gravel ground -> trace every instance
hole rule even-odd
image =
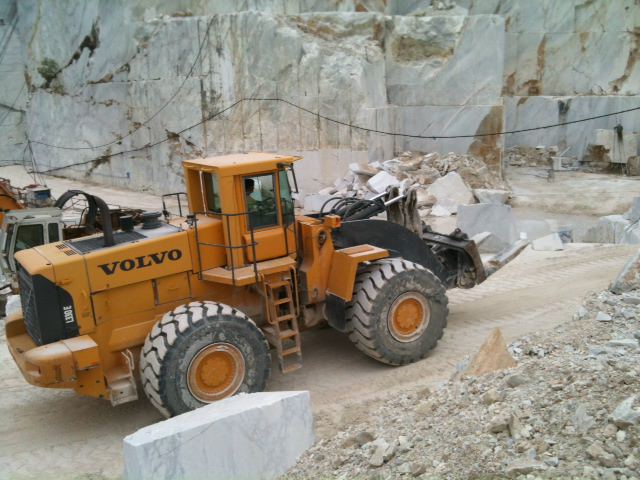
[[[640,478],[640,293],[638,289],[620,296],[605,291],[588,295],[573,319],[551,331],[522,338],[508,347],[518,363],[517,367],[479,377],[463,377],[448,382],[433,390],[418,387],[398,395],[372,411],[365,420],[346,426],[332,438],[318,441],[288,474],[286,478],[360,478],[383,479],[414,478],[588,478],[622,479]]]

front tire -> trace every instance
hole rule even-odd
[[[354,296],[347,308],[347,329],[350,339],[359,350],[378,361],[392,365],[401,365],[417,361],[425,356],[436,344],[443,334],[448,314],[446,291],[444,286],[434,274],[420,265],[400,258],[392,258],[373,262],[365,267],[357,276],[354,291]]]
[[[271,361],[268,344],[261,330],[241,311],[220,303],[204,301],[181,306],[168,313],[155,325],[146,338],[140,357],[140,371],[144,390],[151,403],[166,417],[178,415],[218,400],[240,393],[249,393],[263,390],[269,377]]]

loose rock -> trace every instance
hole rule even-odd
[[[482,375],[460,375],[424,394],[424,386],[394,394],[354,425],[344,427],[341,433],[310,450],[287,478],[363,478],[369,471],[381,479],[411,478],[409,467],[416,463],[422,464],[417,475],[423,478],[517,478],[637,478],[640,413],[637,393],[640,389],[640,348],[633,346],[640,335],[640,317],[623,319],[622,308],[636,309],[635,304],[626,302],[625,298],[638,296],[639,290],[633,290],[624,295],[617,295],[607,291],[586,295],[575,321],[570,319],[549,332],[542,332],[519,339],[507,348],[519,361],[509,371],[499,370]],[[345,451],[342,442],[364,431],[375,432],[379,439]],[[612,318],[606,324],[595,320],[599,312]],[[348,457],[345,463],[340,465],[342,457]]]
[[[509,198],[510,192],[505,190],[481,189],[473,189],[473,193],[478,201],[478,203],[485,203],[502,204],[506,203]]]
[[[594,459],[598,461],[602,466],[608,467],[612,467],[616,465],[616,460],[615,456],[605,451],[602,446],[599,442],[594,442],[587,448],[586,452],[589,457]]]
[[[504,398],[504,393],[499,391],[493,388],[483,394],[482,399],[483,403],[487,405],[502,401]]]
[[[514,388],[524,384],[528,383],[528,379],[525,375],[518,373],[517,373],[510,376],[506,379],[506,383],[509,387]]]
[[[375,439],[374,435],[367,431],[363,431],[358,433],[355,437],[356,443],[360,446],[362,446],[367,443],[374,441]]]
[[[492,331],[470,363],[465,372],[466,375],[478,375],[514,367],[517,363],[509,353],[500,329],[497,328]]]
[[[491,420],[488,426],[488,430],[492,433],[498,433],[504,431],[508,429],[512,419],[511,415],[503,413],[495,416]]]
[[[612,414],[612,421],[620,428],[624,428],[635,425],[640,421],[640,411],[634,410],[633,405],[636,399],[636,395],[632,395],[620,403],[615,409]]]
[[[546,470],[547,468],[546,464],[541,463],[528,459],[517,459],[511,463],[507,466],[506,471],[509,474],[517,474],[526,475],[532,472]]]

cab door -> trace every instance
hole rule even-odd
[[[254,262],[254,247],[250,246],[255,241],[255,261],[262,261],[281,257],[295,252],[294,220],[293,201],[286,171],[280,169],[279,171],[256,175],[245,176],[241,178],[244,204],[247,215],[245,221],[245,232],[243,236],[247,261]]]
[[[44,223],[25,223],[19,222],[11,225],[12,228],[7,230],[7,237],[6,244],[8,256],[8,261],[10,269],[15,272],[16,268],[15,264],[14,255],[18,252],[22,250],[31,248],[45,244],[45,227]]]

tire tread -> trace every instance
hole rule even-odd
[[[369,356],[382,362],[397,365],[415,361],[425,357],[429,350],[435,347],[438,340],[442,337],[444,328],[440,331],[438,336],[429,345],[427,349],[416,358],[406,361],[399,361],[384,356],[379,350],[379,345],[376,339],[375,330],[376,326],[374,310],[375,301],[387,282],[404,272],[418,270],[428,278],[428,283],[436,287],[431,293],[431,301],[444,303],[444,327],[446,327],[448,312],[447,300],[445,287],[433,273],[420,265],[400,258],[391,258],[376,261],[369,264],[359,273],[354,286],[354,296],[347,308],[347,326],[346,330],[350,339],[360,351]]]

